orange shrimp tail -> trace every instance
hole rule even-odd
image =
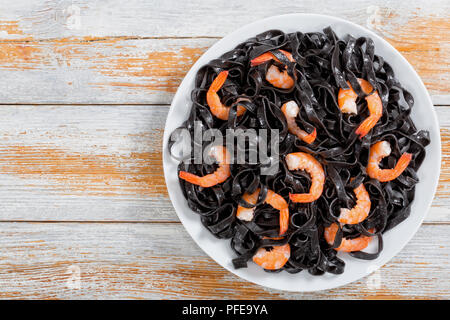
[[[316,200],[320,197],[321,194],[318,195],[320,196],[314,196],[314,195],[310,193],[298,194],[291,194],[290,192],[289,196],[291,201],[299,203],[308,203],[312,202]]]
[[[295,62],[295,60],[290,52],[280,49],[279,51],[283,53],[288,59],[289,61],[294,62]]]
[[[282,89],[288,89],[292,88],[295,84],[295,82],[293,78],[289,76],[286,70],[281,73],[282,74],[282,78],[278,80],[276,80],[274,79],[269,81],[269,80],[266,73],[266,80],[270,83],[275,87]],[[272,66],[275,68],[277,68],[278,67]]]
[[[344,89],[340,88],[338,94],[338,105],[341,110],[343,109],[347,102],[347,101],[351,101],[355,102],[358,96],[354,90],[352,88],[349,82],[347,81],[348,86],[349,84],[350,89]]]
[[[221,71],[217,77],[214,80],[211,85],[209,89],[209,91],[215,92],[219,91],[225,82],[228,76],[228,71]]]
[[[359,238],[358,241],[354,242],[352,242],[350,246],[345,245],[341,245],[337,248],[334,250],[345,252],[351,252],[360,251],[366,248],[369,244],[372,238],[363,236],[364,237]]]
[[[314,142],[316,138],[317,134],[317,130],[314,128],[313,132],[309,134],[302,138],[302,140],[306,143],[310,144]]]
[[[240,116],[244,114],[246,110],[246,108],[240,105],[238,105],[237,108],[237,116]]]
[[[274,60],[278,62],[280,62],[271,52],[267,52],[255,58],[250,61],[252,67],[259,65],[266,62],[270,60]],[[283,53],[288,59],[289,61],[294,62],[295,62],[295,60],[290,52],[280,49],[279,51]]]

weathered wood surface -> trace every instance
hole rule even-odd
[[[162,135],[168,110],[167,106],[32,106],[14,106],[0,107],[0,172],[2,176],[2,184],[0,188],[0,201],[2,208],[0,220],[55,221],[178,221],[167,194],[162,167]],[[448,206],[450,199],[450,168],[446,165],[450,159],[449,148],[450,112],[449,107],[436,107],[442,126],[441,132],[444,140],[443,164],[439,189],[426,221],[431,222],[450,222],[450,210]]]
[[[233,4],[219,0],[209,1],[128,1],[125,6],[122,1],[52,1],[38,2],[18,1],[13,3],[5,0],[0,13],[0,69],[2,76],[0,87],[0,103],[105,103],[122,104],[133,103],[154,104],[169,103],[183,76],[203,52],[221,37],[243,25],[271,15],[296,12],[308,12],[330,14],[344,18],[370,28],[388,40],[407,58],[420,74],[436,104],[449,103],[450,75],[450,13],[448,1],[371,1],[369,5],[360,1],[307,1],[273,4],[273,1],[240,1]]]
[[[267,0],[234,1],[163,1],[121,0],[95,1],[74,0],[18,1],[0,0],[0,204],[0,298],[239,298],[342,299],[450,298],[449,268],[450,186],[450,4],[447,0],[421,1],[358,0],[274,2]],[[404,250],[376,274],[382,280],[379,288],[368,287],[366,278],[338,289],[315,293],[293,294],[270,290],[243,281],[216,264],[197,247],[179,223],[166,191],[162,169],[161,142],[168,105],[184,75],[205,50],[222,37],[241,26],[264,17],[291,12],[309,12],[335,15],[368,27],[386,39],[402,53],[419,73],[427,87],[438,112],[443,143],[441,176],[437,194],[423,226]],[[80,270],[80,287],[70,278]]]
[[[450,225],[422,226],[412,241],[390,262],[384,266],[369,279],[365,278],[351,285],[318,293],[288,293],[261,287],[247,282],[229,273],[204,254],[196,245],[179,224],[163,224],[123,223],[119,224],[101,223],[96,224],[86,223],[0,223],[0,298],[132,298],[173,299],[192,298],[215,299],[231,298],[238,299],[310,299],[314,298],[341,299],[349,298],[362,299],[449,299],[449,253]]]

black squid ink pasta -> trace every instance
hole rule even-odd
[[[409,217],[418,181],[417,172],[425,156],[425,147],[430,141],[428,131],[417,130],[410,116],[414,103],[413,95],[404,89],[395,77],[392,67],[381,56],[376,55],[373,41],[366,37],[355,38],[349,34],[339,39],[331,28],[327,27],[321,32],[301,32],[285,33],[279,30],[269,30],[245,41],[232,50],[203,66],[196,75],[194,88],[191,93],[192,105],[188,119],[180,126],[191,134],[192,144],[204,150],[212,143],[194,138],[194,122],[199,122],[203,131],[213,128],[218,129],[225,137],[227,129],[260,129],[277,130],[279,168],[274,174],[264,175],[260,172],[267,163],[245,161],[241,164],[231,163],[223,181],[207,187],[180,178],[179,182],[188,205],[199,217],[202,224],[217,238],[228,240],[236,256],[231,258],[235,268],[243,268],[255,258],[261,248],[274,257],[275,249],[288,245],[289,252],[282,266],[263,268],[267,271],[296,273],[305,270],[314,275],[329,273],[342,274],[346,264],[337,254],[344,241],[367,239],[376,241],[377,252],[369,253],[362,250],[348,251],[354,257],[368,260],[377,258],[383,248],[383,234]],[[313,183],[312,175],[306,170],[290,170],[285,156],[292,153],[308,154],[318,161],[324,172],[323,189],[318,198],[310,202],[294,202],[289,194],[308,193]],[[371,146],[381,141],[389,142],[391,154],[382,158],[379,164],[381,169],[394,168],[402,155],[408,153],[412,160],[396,179],[381,181],[368,175]],[[362,221],[352,224],[339,222],[341,208],[354,208],[359,202],[354,190],[360,185],[364,186],[370,200],[370,209]],[[217,117],[209,106],[208,90],[221,71],[227,71],[225,82],[217,91],[221,103],[229,107],[224,119]],[[282,105],[292,100],[300,107],[294,123],[308,133],[317,132],[313,142],[307,143],[291,132]],[[382,111],[373,127],[364,135],[358,134],[360,124],[372,114],[367,98],[376,90],[381,101]],[[220,164],[194,164],[192,155],[180,162],[178,169],[201,177],[213,173],[220,168]],[[355,113],[344,113],[338,103],[339,91],[353,89],[356,101]],[[293,85],[284,89],[269,82],[267,75],[272,65],[293,80]],[[281,233],[280,209],[273,205],[272,199],[286,201],[289,214],[285,232]],[[254,210],[251,219],[244,220],[237,217],[238,206]],[[337,226],[331,243],[325,239],[326,229],[333,225]],[[269,53],[273,57],[262,63],[254,64],[256,58]],[[245,193],[258,195],[253,203],[243,199]],[[367,91],[359,79],[364,79],[372,90]],[[247,142],[244,153],[252,149],[252,141]],[[242,146],[234,145],[235,152],[242,151]],[[177,139],[170,139],[169,151]]]

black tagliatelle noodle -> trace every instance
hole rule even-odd
[[[365,37],[355,38],[349,35],[340,40],[329,26],[321,32],[304,33],[298,32],[288,34],[278,30],[269,30],[240,44],[236,48],[209,62],[198,71],[191,97],[193,102],[189,117],[181,126],[191,134],[193,144],[205,149],[211,142],[195,140],[194,135],[194,121],[201,121],[203,131],[214,127],[225,135],[227,129],[279,129],[280,169],[273,175],[261,175],[262,163],[231,164],[231,175],[225,182],[209,188],[203,188],[180,179],[181,188],[190,208],[199,215],[203,225],[216,237],[231,240],[231,246],[237,256],[232,261],[236,268],[245,267],[258,248],[290,243],[291,253],[288,261],[280,270],[295,273],[305,270],[314,275],[327,273],[341,274],[346,264],[337,257],[338,242],[331,246],[324,240],[324,228],[337,221],[340,208],[352,208],[355,204],[354,188],[364,182],[372,203],[369,216],[360,224],[340,226],[335,242],[345,237],[351,239],[362,235],[373,236],[368,230],[373,228],[378,241],[378,253],[352,252],[352,256],[362,259],[375,259],[383,249],[382,235],[409,217],[418,179],[416,174],[425,156],[425,147],[430,141],[428,131],[417,130],[410,116],[414,101],[412,94],[405,90],[396,79],[392,68],[382,57],[375,54],[373,40]],[[299,151],[311,154],[323,165],[326,179],[323,193],[319,199],[310,203],[296,203],[289,201],[289,193],[307,193],[311,183],[310,176],[305,171],[289,171],[284,160],[286,154]],[[253,220],[249,222],[236,219],[237,207],[244,192],[253,192],[259,187],[264,198],[269,188],[280,195],[289,203],[290,220],[285,237],[278,238],[279,226],[279,212],[259,199]],[[388,182],[380,182],[367,176],[366,169],[370,145],[381,140],[389,141],[393,152],[381,162],[381,167],[392,168],[403,152],[413,154],[409,167],[396,179]],[[365,94],[358,83],[357,78],[366,79],[378,92],[383,104],[383,115],[373,129],[361,139],[355,133],[358,126],[369,114],[364,98]],[[227,122],[212,115],[206,100],[206,92],[214,79],[222,70],[227,70],[229,75],[219,94],[223,103],[231,107]],[[317,127],[317,137],[313,144],[307,144],[288,132],[286,120],[280,109],[283,103],[293,99],[301,108],[296,122],[308,132]],[[296,80],[292,89],[277,89],[265,80],[265,73],[271,64],[281,67],[287,66],[288,74]],[[358,95],[357,114],[343,114],[338,107],[337,96],[340,88],[348,89],[347,80]],[[218,166],[213,164],[193,164],[188,158],[180,162],[178,170],[187,171],[200,176],[213,172]],[[270,51],[277,59],[251,68],[250,60]],[[248,98],[238,103],[247,109],[242,116],[237,117],[237,98]],[[278,49],[291,52],[295,62],[291,62]],[[175,144],[172,140],[169,144],[169,150]]]

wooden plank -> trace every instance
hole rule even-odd
[[[163,2],[130,1],[125,7],[121,1],[52,1],[31,4],[27,1],[17,1],[13,4],[8,3],[0,14],[0,70],[2,77],[0,84],[0,103],[99,103],[124,104],[128,103],[151,104],[170,103],[179,84],[187,71],[203,52],[221,37],[245,24],[271,15],[294,12],[312,12],[336,15],[370,28],[391,42],[414,66],[426,84],[435,104],[450,104],[450,73],[450,27],[447,1],[418,2],[413,5],[403,2],[393,3],[386,0],[372,1],[370,6],[355,0],[349,1],[331,2],[319,6],[313,1],[303,1],[298,3],[273,5],[272,1],[247,1],[233,5],[217,0],[199,3],[199,0],[180,3]],[[159,14],[153,14],[157,7]]]
[[[0,298],[55,299],[103,299],[112,298],[181,299],[185,298],[208,299],[341,299],[349,298],[366,299],[448,299],[450,286],[448,271],[449,247],[444,245],[450,241],[450,225],[422,226],[414,238],[398,256],[381,268],[376,275],[379,286],[369,286],[372,280],[364,279],[337,289],[313,293],[289,293],[263,288],[240,279],[216,264],[197,247],[181,225],[175,224],[110,223],[106,224],[74,223],[0,223]]]
[[[27,106],[0,106],[0,201],[2,208],[0,219],[4,221],[16,220],[101,221],[179,221],[167,196],[163,173],[161,152],[163,132],[168,106]],[[450,107],[436,107],[441,122],[443,143],[443,160],[440,184],[433,206],[428,215],[426,222],[450,222],[450,168],[447,164],[450,160]]]

